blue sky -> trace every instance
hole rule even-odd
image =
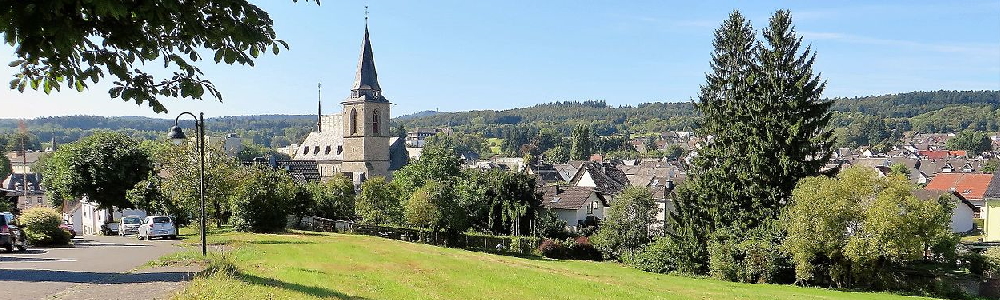
[[[425,110],[457,111],[522,107],[552,101],[602,99],[615,106],[657,101],[688,101],[695,97],[708,69],[713,31],[735,8],[743,12],[759,31],[775,9],[790,8],[797,30],[818,54],[814,68],[828,81],[825,97],[846,97],[928,90],[1000,90],[1000,1],[758,1],[403,1],[369,1],[371,36],[381,87],[393,105],[393,117]],[[170,118],[183,111],[204,111],[207,116],[316,113],[316,83],[322,83],[326,112],[339,111],[339,102],[346,97],[353,78],[364,27],[363,1],[322,1],[322,5],[284,0],[252,0],[270,13],[280,38],[290,43],[292,49],[260,58],[256,67],[202,64],[202,68],[224,94],[224,102],[163,99],[171,113],[156,115],[147,107],[108,98],[106,84],[98,84],[85,92],[65,91],[48,95],[31,90],[22,94],[5,88],[14,70],[5,64],[13,59],[11,46],[0,45],[0,83],[0,118],[28,118],[57,115],[137,115]]]

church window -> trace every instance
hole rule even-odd
[[[373,114],[372,133],[378,135],[380,132],[380,115],[378,109],[374,109]]]
[[[340,155],[343,151],[343,146],[338,146],[337,151],[337,155]]]
[[[319,146],[315,146],[314,149],[313,155],[314,154],[318,154],[320,149],[320,147]]]
[[[325,147],[325,149],[324,154],[328,155],[331,151],[332,147],[328,145],[328,146]]]
[[[308,154],[309,150],[309,147],[308,146],[304,146],[303,149],[303,153],[302,153],[303,155]]]
[[[350,120],[350,127],[351,133],[352,135],[357,133],[357,111],[353,108],[351,109]]]

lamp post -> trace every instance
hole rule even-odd
[[[176,146],[187,141],[187,138],[179,126],[179,118],[184,115],[189,115],[195,119],[196,139],[196,144],[200,159],[199,176],[200,216],[200,224],[201,246],[203,256],[207,255],[206,240],[206,224],[205,201],[205,153],[204,136],[205,132],[204,119],[204,114],[201,113],[197,116],[189,112],[183,112],[175,118],[175,125],[169,129],[168,137]]]

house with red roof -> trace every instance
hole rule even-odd
[[[982,208],[985,204],[984,194],[995,174],[959,173],[938,173],[927,185],[924,190],[931,190],[952,192],[961,199],[968,201],[977,207]]]

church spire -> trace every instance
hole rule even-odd
[[[318,83],[317,89],[318,97],[318,101],[317,122],[317,132],[322,132],[322,113],[321,92],[321,83]]]
[[[365,29],[363,41],[354,83],[352,89],[352,97],[364,97],[368,101],[384,101],[381,95],[381,90],[377,78],[377,73],[374,60],[372,48],[370,41],[368,26],[367,6],[366,5],[365,22]]]

